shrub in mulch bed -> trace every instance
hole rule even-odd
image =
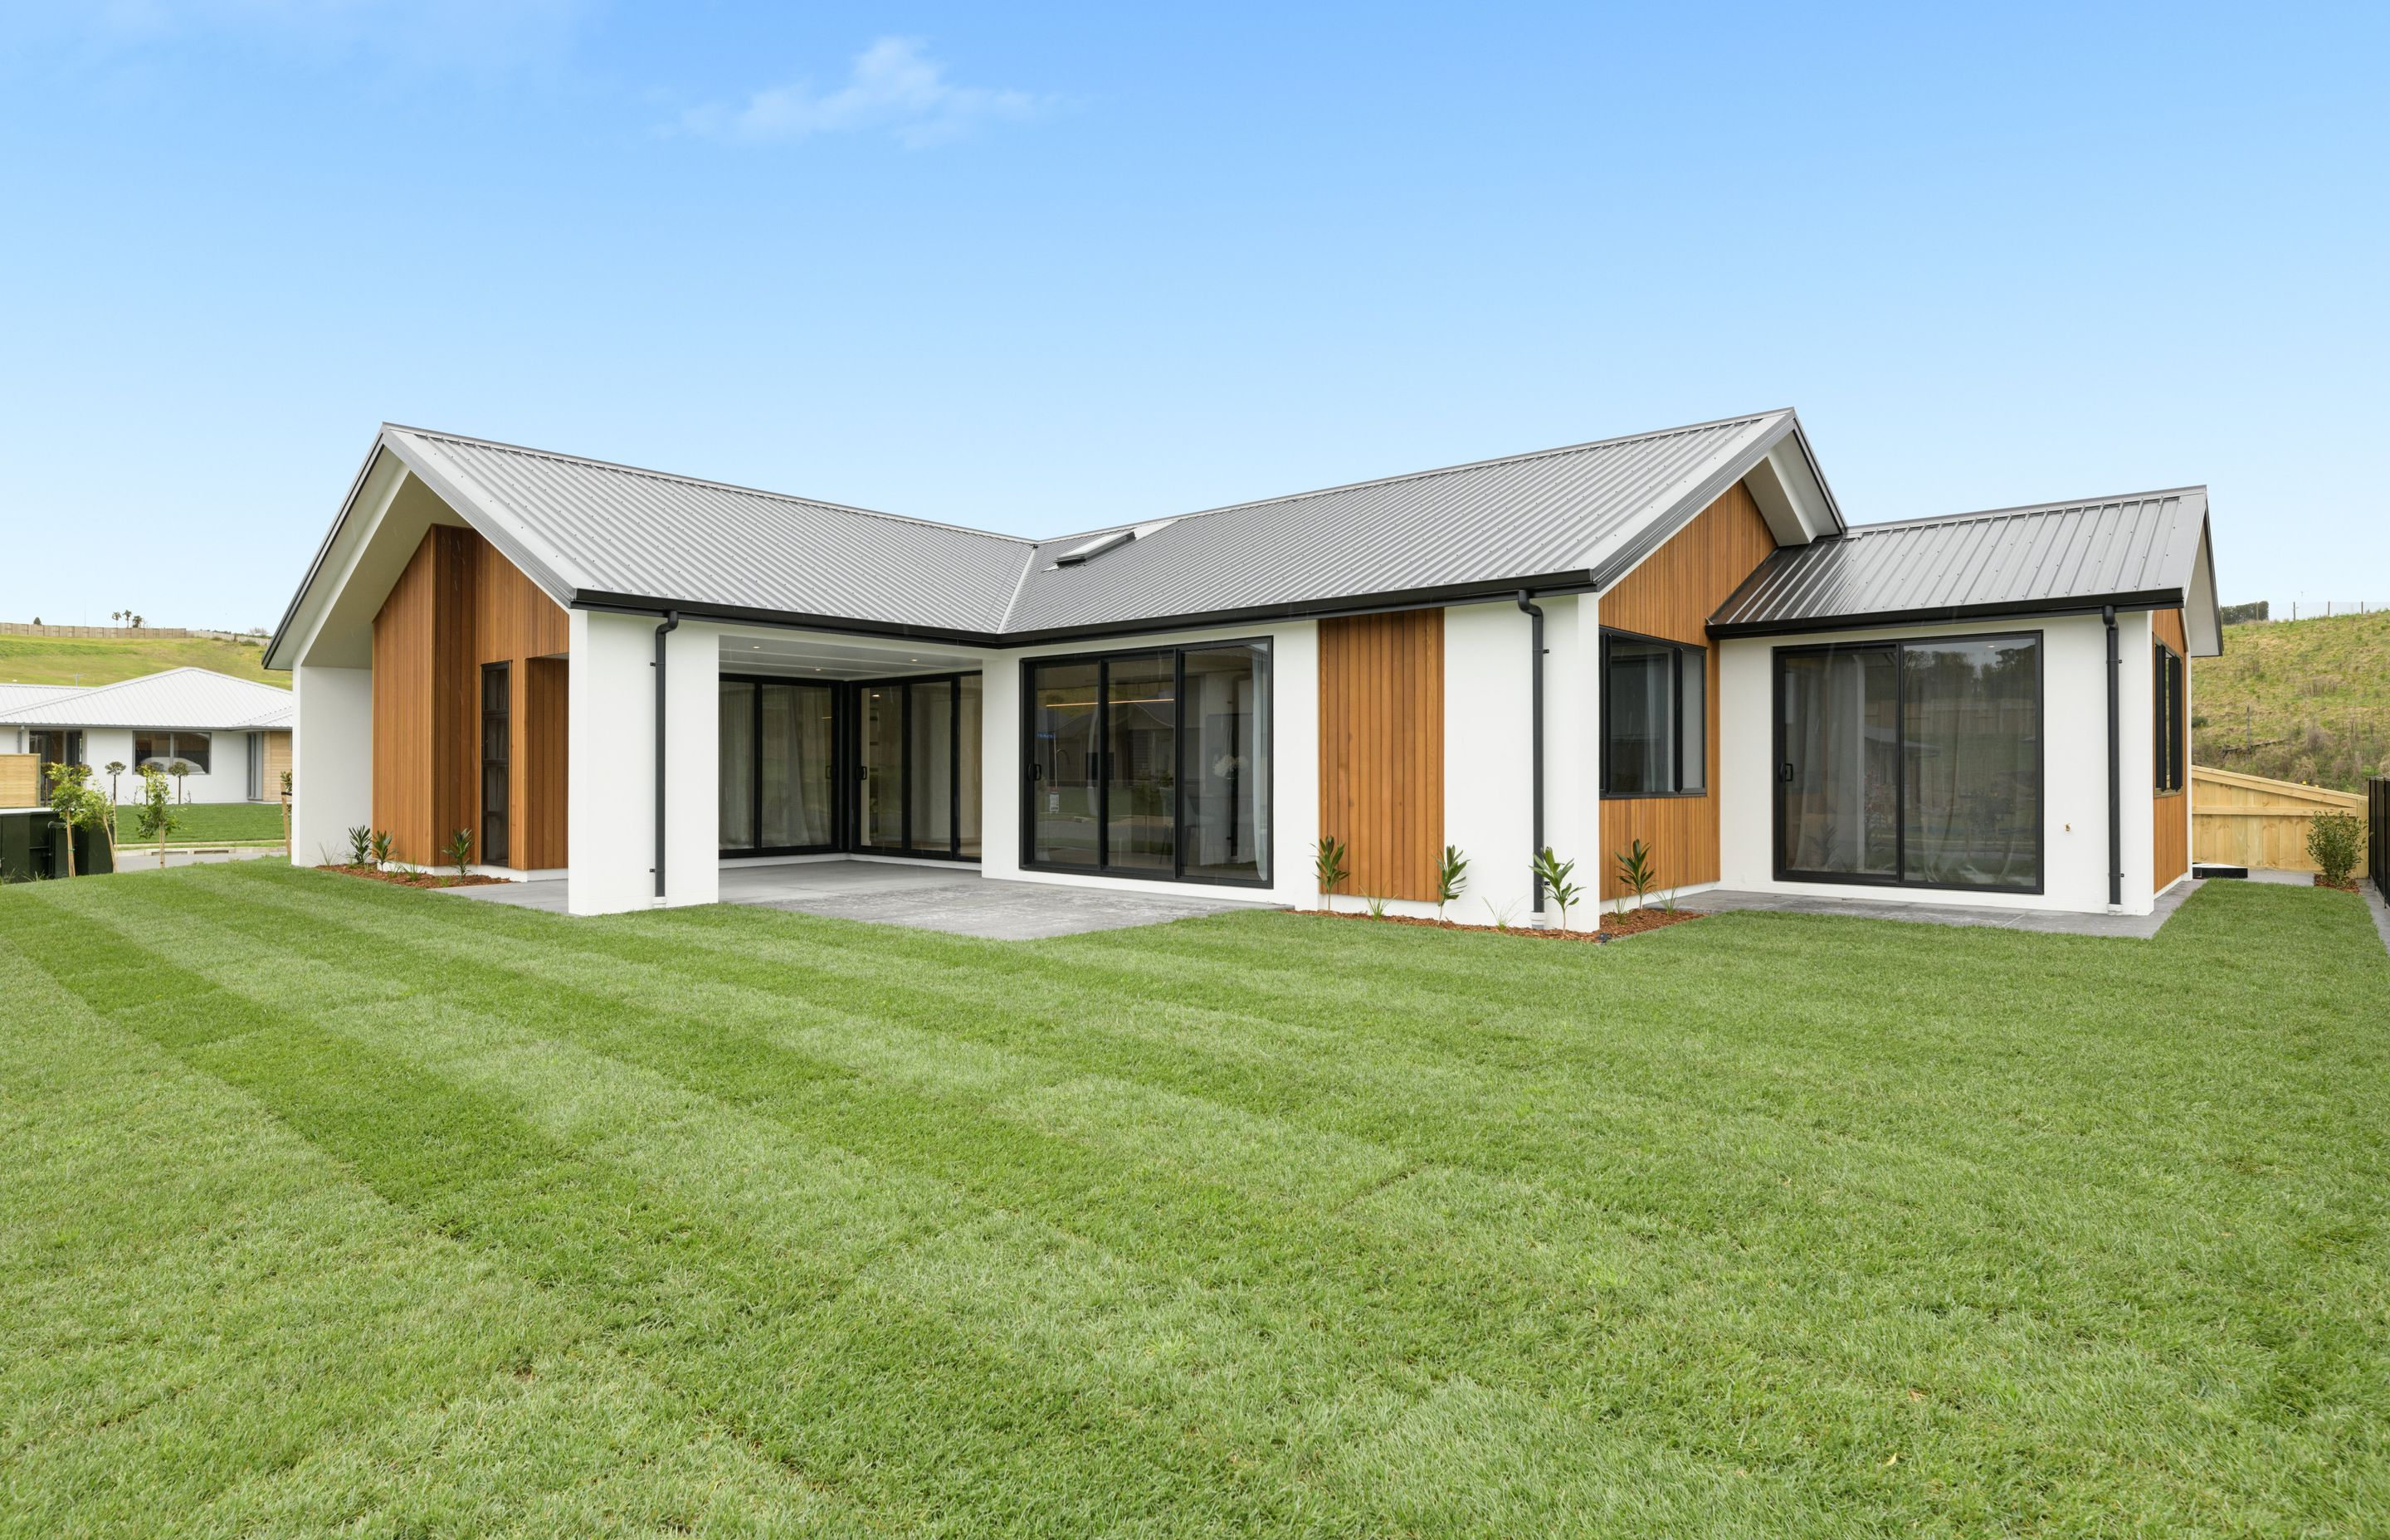
[[[2319,873],[2313,876],[2313,885],[2319,888],[2328,888],[2354,893],[2361,891],[2361,881],[2354,876],[2345,882],[2338,883],[2328,882],[2324,876]]]
[[[1428,928],[1443,930],[1498,934],[1526,938],[1600,943],[1703,917],[1701,912],[1687,910],[1673,912],[1645,908],[1621,915],[1603,915],[1599,932],[1466,924],[1446,920],[1391,915],[1379,916],[1349,911],[1304,911],[1330,918]]]
[[[461,875],[418,870],[384,870],[371,865],[336,864],[315,867],[318,870],[338,873],[417,889],[460,887],[501,883],[508,879],[478,874]]]

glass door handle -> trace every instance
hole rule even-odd
[[[1785,762],[1779,766],[1779,780],[1788,785],[1795,779],[1795,767],[1791,762]]]

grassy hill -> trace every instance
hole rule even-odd
[[[206,639],[82,638],[0,636],[0,682],[92,686],[115,682],[181,666],[194,666],[287,688],[291,681],[289,674],[264,672],[258,644]]]
[[[2237,625],[2226,630],[2224,657],[2197,660],[2192,672],[2193,761],[2201,764],[2354,791],[2369,775],[2390,775],[2390,612]]]

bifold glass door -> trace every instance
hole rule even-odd
[[[1261,884],[1268,880],[1269,777],[1267,644],[1249,643],[1034,661],[1025,666],[1024,861],[1034,866],[1137,877]]]
[[[725,852],[779,853],[823,852],[837,849],[837,686],[726,676],[719,683],[719,839]]]
[[[1780,879],[2038,892],[2042,883],[2042,709],[2040,637],[2028,635],[1782,649],[1776,652],[1776,874]]]

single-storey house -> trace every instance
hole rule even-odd
[[[192,803],[279,800],[281,773],[291,765],[295,699],[289,690],[199,668],[181,667],[108,685],[90,687],[0,684],[0,751],[37,755],[42,764],[82,764],[93,767],[95,785],[109,787],[104,766],[116,762],[127,767],[114,790],[122,801],[136,799],[141,766],[186,765],[177,794]]]
[[[352,824],[387,828],[401,860],[431,864],[455,829],[472,830],[486,872],[568,877],[575,914],[709,903],[726,865],[835,858],[973,863],[992,877],[1317,905],[1316,842],[1344,842],[1348,894],[1429,913],[1446,845],[1471,862],[1458,919],[1525,923],[1550,908],[1530,866],[1545,845],[1572,860],[1589,895],[1618,896],[1617,855],[1645,841],[1663,883],[2137,914],[2189,872],[2189,659],[2221,650],[2204,488],[2192,486],[1886,524],[1847,525],[1794,412],[1782,409],[1034,541],[409,427],[381,428],[266,653],[296,677],[297,849],[334,855]]]

